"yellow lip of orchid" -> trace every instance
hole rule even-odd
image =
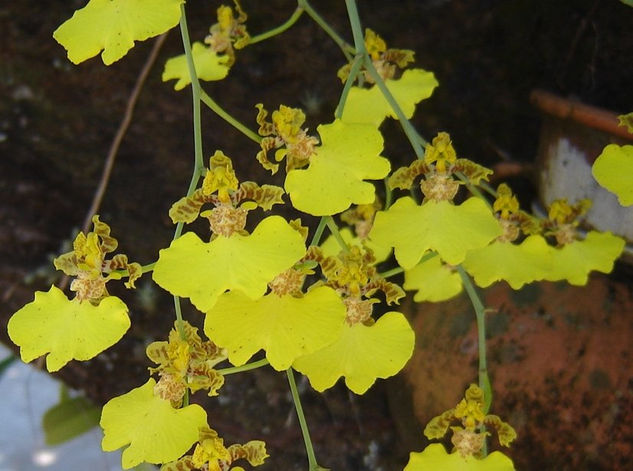
[[[74,64],[78,64],[102,52],[101,56],[105,65],[109,65],[125,56],[134,45],[135,41],[142,41],[161,34],[177,25],[181,16],[180,6],[183,0],[90,0],[85,7],[76,11],[73,16],[56,29],[52,36],[68,51],[68,57]]]
[[[104,432],[102,447],[105,451],[113,451],[123,446],[122,463],[124,469],[129,469],[143,462],[160,464],[178,459],[197,441],[199,428],[207,424],[207,413],[198,405],[190,405],[180,409],[173,408],[170,402],[154,395],[155,380],[150,379],[142,386],[110,400],[103,408],[100,424]]]
[[[297,358],[293,364],[294,368],[307,376],[313,388],[320,392],[333,386],[343,376],[348,389],[358,394],[364,394],[378,378],[386,378],[394,375],[402,369],[413,353],[414,333],[405,317],[399,312],[390,312],[385,314],[372,325],[368,326],[360,323],[352,326],[346,324],[341,335],[337,341],[313,353]]]
[[[8,332],[12,341],[20,347],[22,361],[29,362],[40,356],[48,353],[46,363],[48,371],[57,371],[72,359],[85,361],[94,357],[120,340],[130,326],[127,306],[118,298],[112,296],[106,297],[96,306],[90,303],[67,299],[61,290],[52,285],[48,292],[36,292],[34,301],[24,306],[11,317],[8,324]]]
[[[265,294],[268,284],[276,275],[289,268],[305,254],[304,238],[289,223],[279,216],[271,216],[264,219],[250,235],[233,234],[229,237],[220,237],[205,243],[195,233],[189,232],[172,242],[169,248],[161,250],[153,272],[153,279],[161,286],[175,295],[189,298],[196,307],[204,312],[212,308],[219,296],[228,289],[239,289],[252,299],[257,299]]]
[[[375,189],[372,183],[365,180],[383,179],[390,171],[390,162],[380,155],[383,148],[383,137],[374,126],[366,124],[350,124],[337,119],[333,123],[319,126],[317,130],[321,137],[322,144],[315,149],[308,168],[292,170],[287,174],[284,187],[290,196],[293,206],[301,211],[317,216],[336,214],[347,209],[353,204],[372,204],[375,199]]]
[[[470,198],[460,205],[454,205],[447,201],[434,202],[430,201],[418,206],[411,197],[401,197],[388,210],[378,212],[369,238],[381,246],[393,246],[398,263],[405,269],[412,269],[427,250],[436,251],[448,263],[455,266],[464,260],[468,251],[486,246],[502,233],[500,225],[484,202],[477,198]],[[394,226],[400,230],[394,231]],[[468,238],[463,236],[468,232]]]

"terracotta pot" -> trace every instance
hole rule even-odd
[[[587,215],[586,222],[592,228],[604,231],[609,231],[626,238],[629,242],[633,242],[633,207],[623,208],[614,195],[598,185],[591,173],[591,166],[606,145],[613,143],[622,145],[631,143],[633,136],[625,127],[618,126],[617,113],[586,105],[536,89],[531,96],[532,103],[543,112],[543,118],[537,162],[540,201],[546,208],[554,199],[565,198],[572,203],[584,198],[592,199],[593,204]]]
[[[517,470],[564,471],[633,470],[633,351],[633,296],[629,285],[598,275],[585,287],[573,287],[560,283],[537,283],[515,292],[502,282],[485,291],[485,305],[492,310],[487,319],[488,341],[488,364],[494,394],[491,412],[510,422],[517,429],[518,439],[510,449],[503,449],[514,461]],[[416,313],[412,320],[417,339],[415,351],[405,374],[411,387],[415,415],[422,427],[434,416],[455,405],[470,382],[477,382],[477,339],[474,313],[466,295],[447,302],[436,304],[424,303],[411,307]],[[495,438],[492,442],[494,448],[499,448]]]

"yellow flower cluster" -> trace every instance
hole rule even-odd
[[[218,363],[226,359],[226,353],[211,341],[202,341],[195,328],[183,320],[180,327],[183,335],[174,328],[170,332],[168,341],[159,341],[151,343],[146,350],[148,358],[160,366],[150,369],[150,373],[159,373],[160,379],[154,388],[154,393],[163,399],[170,401],[174,407],[179,407],[188,387],[193,392],[203,389],[209,389],[208,396],[216,396],[218,390],[224,383],[224,377],[212,368]]]
[[[457,452],[463,457],[472,456],[479,457],[488,434],[486,427],[492,428],[496,430],[500,444],[507,447],[517,436],[515,430],[508,424],[495,415],[486,415],[484,411],[484,391],[478,386],[472,383],[466,391],[464,397],[455,408],[451,409],[432,419],[427,425],[424,431],[425,436],[430,439],[440,439],[447,433],[449,426],[453,434],[451,440]],[[456,422],[460,425],[450,425]]]
[[[217,16],[218,22],[211,26],[210,33],[205,39],[205,43],[209,44],[210,48],[217,53],[226,54],[228,57],[226,64],[229,68],[235,61],[235,49],[240,49],[246,46],[250,42],[250,37],[246,29],[245,23],[247,19],[247,15],[243,10],[238,0],[234,0],[236,17],[232,8],[222,4],[217,10]]]
[[[271,121],[267,121],[268,112],[261,104],[257,104],[258,113],[256,120],[259,126],[258,133],[264,137],[261,142],[261,150],[257,155],[257,159],[265,169],[270,170],[273,174],[277,172],[279,165],[272,162],[268,159],[267,152],[275,149],[275,160],[279,162],[286,158],[286,172],[306,166],[310,162],[310,158],[315,152],[315,148],[319,143],[318,139],[307,134],[307,130],[302,128],[305,121],[305,115],[301,109],[281,105],[278,110],[272,112]]]
[[[197,189],[191,196],[182,198],[173,205],[169,213],[171,218],[174,223],[182,222],[191,223],[199,216],[206,218],[209,222],[211,230],[215,236],[229,237],[235,233],[244,234],[248,211],[260,207],[265,210],[269,210],[273,205],[283,203],[281,197],[284,192],[282,188],[272,185],[266,185],[260,186],[253,182],[244,182],[240,184],[235,174],[231,158],[225,155],[222,151],[218,150],[210,157],[209,168],[205,174],[201,188]],[[214,204],[214,208],[208,211],[200,212],[203,205],[208,203]]]
[[[383,80],[394,78],[398,69],[404,69],[414,61],[414,51],[403,49],[389,49],[384,39],[371,29],[366,28],[364,41],[366,50],[370,57],[374,66]],[[347,64],[338,70],[337,75],[344,83],[347,79],[351,68],[351,64]],[[374,83],[373,79],[369,73],[365,72],[364,79],[369,83]]]
[[[309,250],[305,259],[315,261],[319,264],[326,279],[325,285],[335,289],[342,298],[347,310],[346,322],[351,326],[360,323],[372,323],[372,305],[379,300],[370,297],[380,290],[384,293],[388,304],[397,303],[406,293],[397,285],[387,281],[378,274],[375,267],[376,259],[371,249],[365,246],[353,245],[347,250],[340,251],[337,256],[325,256],[321,249],[313,246]]]
[[[458,158],[449,134],[445,132],[440,132],[425,149],[424,159],[417,160],[408,166],[396,170],[389,179],[388,183],[391,188],[407,189],[411,188],[415,179],[421,175],[425,176],[420,183],[421,190],[427,200],[436,201],[452,201],[456,195],[462,182],[455,179],[457,173],[471,184],[477,185],[483,180],[487,180],[492,171],[467,159]]]
[[[125,287],[134,288],[134,282],[142,275],[142,267],[137,263],[128,263],[127,255],[119,254],[106,261],[106,255],[116,249],[118,245],[117,240],[110,235],[110,227],[99,220],[99,216],[95,215],[92,220],[94,227],[93,231],[87,234],[79,233],[73,243],[73,250],[56,258],[53,263],[57,269],[61,270],[67,275],[76,277],[71,284],[70,289],[75,292],[78,300],[83,301],[87,300],[94,304],[98,304],[101,299],[108,296],[106,282],[112,279],[118,279],[122,276],[114,270],[126,270],[129,277]]]
[[[268,455],[263,441],[255,440],[250,441],[243,445],[235,444],[225,447],[223,440],[216,431],[207,426],[200,428],[198,441],[192,454],[184,456],[177,461],[166,464],[161,467],[161,471],[180,471],[198,469],[209,471],[245,471],[242,467],[232,467],[233,462],[245,458],[251,466],[258,466],[263,464]]]
[[[591,206],[591,201],[587,199],[580,200],[574,205],[570,205],[566,199],[555,200],[550,206],[548,213],[548,220],[543,224],[546,231],[546,235],[550,235],[554,236],[559,246],[563,246],[571,243],[577,240],[578,235],[576,229],[579,223],[578,219],[586,213]]]

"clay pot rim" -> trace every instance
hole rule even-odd
[[[530,95],[530,100],[533,105],[545,113],[561,119],[568,119],[588,127],[596,129],[627,140],[633,141],[633,134],[629,133],[626,127],[619,125],[618,114],[605,109],[584,104],[576,100],[564,98],[549,92],[535,88]]]

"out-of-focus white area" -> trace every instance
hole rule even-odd
[[[59,382],[47,374],[17,360],[10,365],[0,377],[0,471],[120,471],[120,452],[110,453],[102,452],[100,446],[102,431],[97,427],[84,434],[58,446],[48,448],[44,442],[44,434],[42,428],[42,418],[45,412],[59,401]],[[11,354],[7,348],[0,344],[0,361]]]

